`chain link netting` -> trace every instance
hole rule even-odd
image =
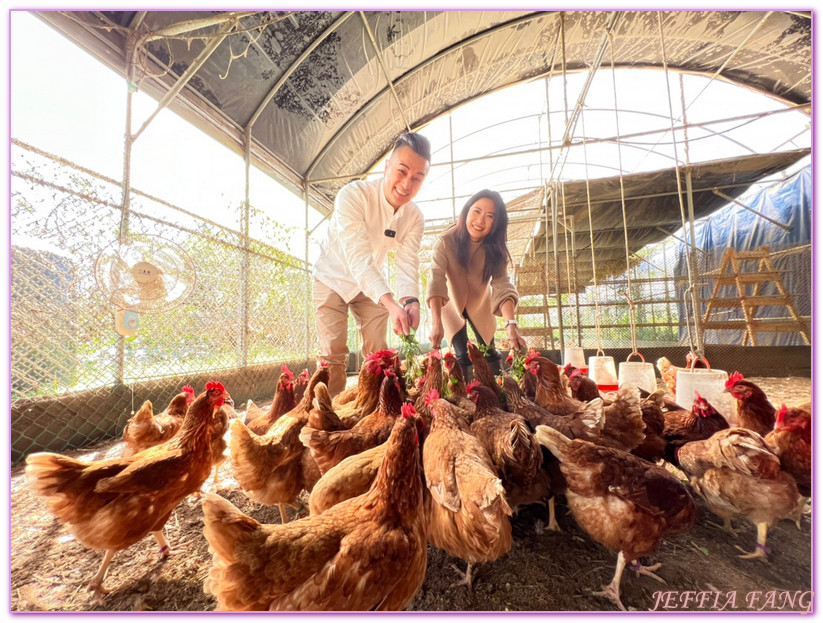
[[[283,362],[295,371],[312,366],[315,335],[309,276],[303,263],[252,237],[246,245],[243,234],[134,191],[128,215],[128,235],[160,237],[195,260],[196,271],[179,277],[194,284],[186,299],[139,315],[138,332],[124,339],[114,331],[113,306],[95,280],[95,263],[99,255],[121,235],[120,185],[16,142],[13,146],[11,198],[11,392],[12,462],[35,450],[62,451],[120,435],[127,419],[148,398],[158,412],[188,383],[199,393],[210,378],[223,381],[238,405],[250,398],[259,401],[270,400]],[[255,212],[250,235],[278,227]]]

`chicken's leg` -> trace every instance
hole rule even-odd
[[[87,585],[87,588],[94,591],[99,596],[106,595],[109,591],[103,588],[102,585],[104,579],[108,568],[117,550],[110,549],[105,552],[103,560],[97,574],[91,579]]]
[[[549,530],[560,532],[562,531],[558,523],[556,517],[555,498],[553,495],[549,500],[547,505],[549,513],[549,522],[547,528]]]
[[[288,520],[286,514],[285,504],[281,503],[278,503],[278,506],[281,518],[281,523],[284,524],[288,523]]]
[[[171,551],[162,531],[153,531],[152,533],[158,545],[159,549],[159,560],[165,560],[169,556]]]
[[[768,527],[767,523],[764,522],[757,524],[757,544],[755,550],[750,553],[745,553],[745,550],[736,545],[737,548],[745,554],[738,556],[743,559],[750,559],[761,558],[765,560],[770,550],[766,545]]]
[[[625,557],[621,550],[618,554],[615,572],[612,582],[608,585],[602,587],[603,591],[593,591],[592,595],[605,597],[617,605],[621,611],[627,611],[620,599],[620,583],[626,563]]]

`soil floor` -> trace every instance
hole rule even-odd
[[[44,503],[28,494],[20,465],[11,472],[11,611],[211,611],[217,606],[213,596],[204,593],[203,584],[211,564],[199,499],[191,497],[182,501],[166,525],[165,534],[173,549],[170,558],[158,563],[156,542],[149,536],[115,556],[104,585],[112,592],[99,600],[83,586],[98,569],[103,554],[84,547],[48,512]],[[734,537],[712,523],[719,521],[696,496],[699,514],[692,532],[663,541],[655,555],[642,561],[645,565],[663,563],[657,574],[666,583],[626,570],[621,583],[621,597],[628,610],[691,611],[741,610],[745,611],[808,610],[812,605],[812,516],[804,515],[799,528],[792,521],[782,521],[768,531],[769,560],[741,560],[736,545],[752,552],[756,542],[756,527],[739,518],[732,523],[738,535]],[[478,565],[473,590],[451,586],[465,569],[465,563],[429,545],[426,580],[408,609],[415,611],[550,611],[563,612],[616,610],[614,603],[592,594],[612,579],[617,556],[582,533],[561,498],[557,506],[561,533],[544,530],[548,511],[541,504],[522,508],[513,519],[513,544],[510,552],[495,562]],[[218,492],[247,514],[264,523],[280,523],[279,510],[251,503],[232,478],[230,461],[225,461],[219,471],[219,485],[210,479],[203,490]],[[807,378],[752,378],[776,405],[803,403],[811,399],[811,380]],[[120,443],[115,441],[68,454],[90,460],[119,455]],[[288,510],[291,519],[307,516],[308,510]]]

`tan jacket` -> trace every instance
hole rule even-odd
[[[466,325],[462,313],[465,308],[469,318],[487,344],[492,340],[496,327],[495,315],[501,316],[500,305],[508,299],[512,300],[516,307],[520,298],[508,275],[506,263],[502,265],[489,281],[484,282],[482,277],[485,260],[485,251],[482,242],[469,242],[470,247],[468,272],[463,269],[457,261],[455,240],[456,226],[452,226],[436,241],[433,252],[426,304],[434,297],[443,297],[442,322],[446,340],[450,343],[456,333]]]

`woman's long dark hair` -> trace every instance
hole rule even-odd
[[[468,272],[470,238],[466,225],[468,210],[480,199],[485,198],[492,200],[495,209],[493,226],[489,234],[481,240],[485,250],[485,264],[483,272],[483,280],[488,281],[501,265],[511,261],[511,257],[507,247],[507,234],[508,216],[505,204],[499,193],[485,189],[474,194],[465,204],[458,218],[457,229],[455,236],[457,261]]]

